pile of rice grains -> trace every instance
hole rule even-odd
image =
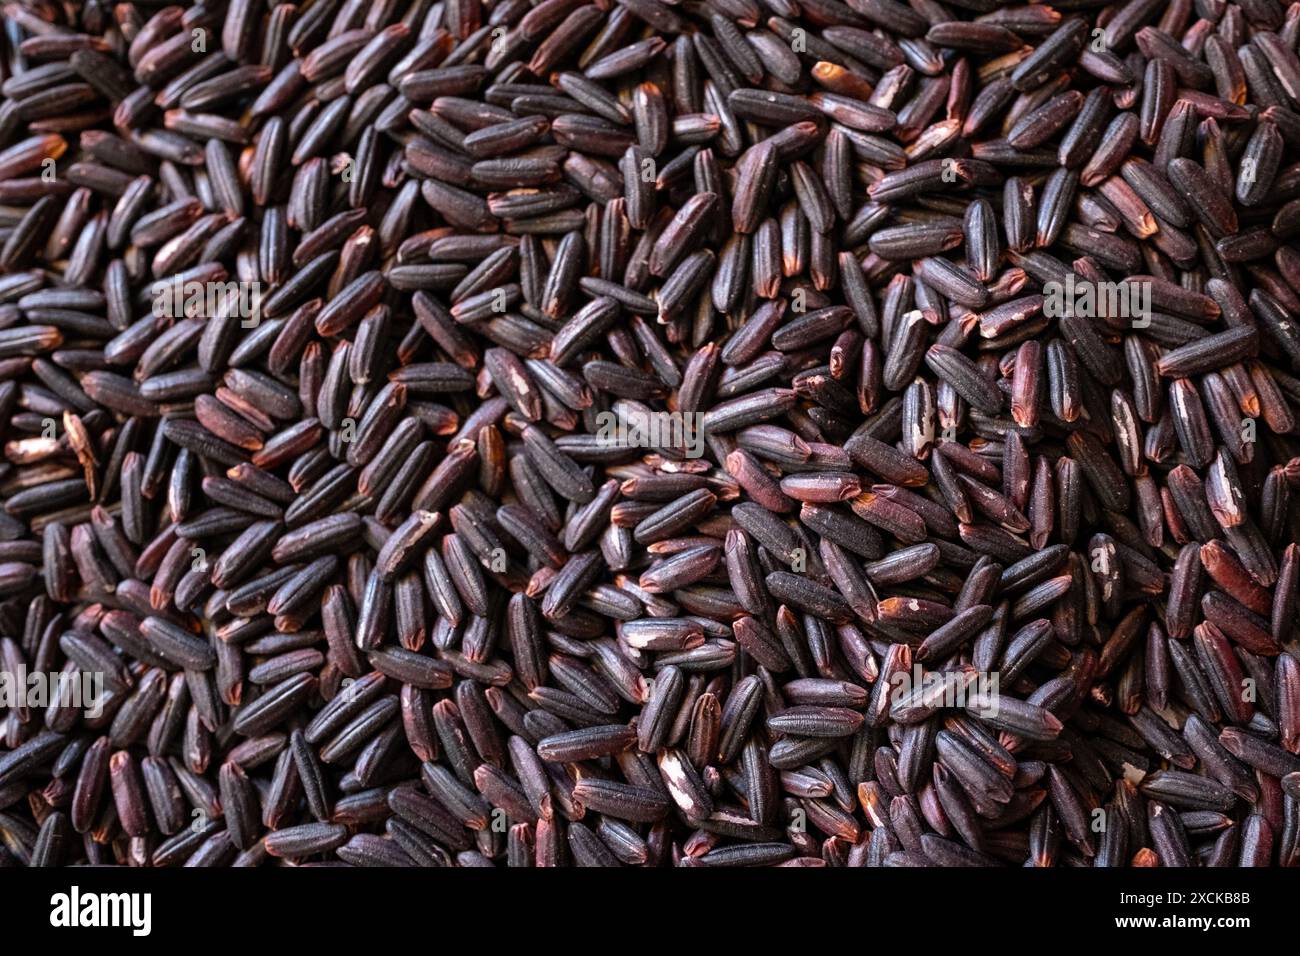
[[[3,5],[0,120],[0,503],[0,864],[177,866],[1290,865],[1300,860],[1300,646],[1296,641],[1300,383],[1300,7],[1267,0],[1078,0],[1005,6],[989,0],[319,0],[190,5],[20,0]]]

